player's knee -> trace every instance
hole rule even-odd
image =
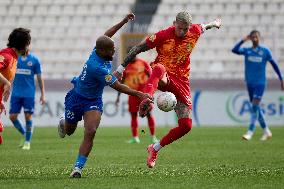
[[[178,120],[179,125],[182,129],[185,135],[187,133],[191,130],[192,126],[192,119],[187,118],[183,118]]]
[[[135,119],[138,117],[138,113],[136,112],[131,112],[131,117]]]
[[[96,130],[98,130],[94,127],[87,127],[89,128],[85,128],[85,135],[89,137],[94,137],[95,133],[96,135]]]
[[[154,66],[152,71],[152,75],[153,74],[157,76],[161,77],[165,74],[166,70],[164,66],[162,64],[158,64]]]
[[[9,117],[12,122],[16,121],[17,119],[17,115],[13,114],[10,114]]]

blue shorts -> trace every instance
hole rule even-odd
[[[67,94],[65,98],[65,120],[69,123],[74,124],[82,120],[82,115],[83,117],[84,113],[92,110],[96,110],[102,113],[103,111],[103,105],[102,98],[90,99],[85,98],[80,95],[77,93],[76,93],[74,89],[71,89]]]
[[[24,108],[24,112],[27,113],[33,114],[34,112],[35,102],[35,98],[33,97],[19,97],[11,96],[10,105],[10,109],[9,113],[12,114],[17,114],[21,112],[21,108],[23,107]]]
[[[265,89],[265,84],[247,84],[247,88],[249,95],[249,96],[251,103],[254,98],[262,100],[261,99],[264,93]]]

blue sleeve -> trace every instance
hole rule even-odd
[[[274,70],[278,76],[279,80],[283,81],[281,80],[283,80],[282,75],[279,68],[277,64],[273,58],[272,57],[269,61],[271,64]]]
[[[105,83],[105,85],[112,85],[116,80],[117,82],[117,78],[111,73],[110,73],[108,69],[98,67],[96,70],[96,74],[94,74],[94,77],[101,81],[104,81]]]
[[[278,76],[279,80],[283,80],[282,75],[278,66],[275,60],[273,59],[271,51],[267,48],[266,49],[266,56],[267,62],[268,60],[271,64],[274,70]]]
[[[41,65],[39,60],[36,58],[34,58],[35,67],[34,68],[34,73],[37,74],[41,74],[42,73],[41,69]]]
[[[240,55],[245,55],[246,53],[246,48],[241,48],[241,45],[245,42],[242,40],[236,44],[232,50],[233,53]]]

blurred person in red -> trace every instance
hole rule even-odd
[[[144,85],[148,79],[151,74],[152,70],[150,66],[147,62],[142,59],[135,57],[126,67],[125,71],[124,71],[122,79],[122,83],[126,84],[129,87],[136,90],[141,91]],[[128,100],[128,110],[131,116],[131,127],[132,139],[129,140],[128,143],[140,143],[139,135],[138,130],[138,117],[139,105],[141,101],[138,97],[132,96],[129,95]],[[151,143],[156,143],[158,140],[155,135],[155,120],[151,112],[152,111],[149,111],[146,116],[147,116],[149,129],[150,131],[151,139]],[[120,99],[120,92],[118,92],[117,98],[115,103],[117,107],[118,107]]]
[[[174,22],[173,25],[150,36],[139,44],[133,47],[125,58],[123,63],[118,67],[115,73],[117,76],[121,76],[125,68],[137,54],[155,48],[158,54],[152,66],[152,73],[145,85],[143,92],[147,93],[153,96],[154,92],[158,89],[162,91],[168,91],[173,93],[176,97],[178,102],[175,109],[178,119],[178,126],[172,129],[158,142],[149,145],[147,149],[148,153],[147,164],[149,168],[154,168],[159,150],[163,147],[177,140],[189,132],[192,127],[192,122],[191,115],[192,105],[190,91],[190,83],[189,79],[190,71],[190,55],[198,40],[201,35],[205,30],[213,28],[220,28],[221,24],[221,20],[217,19],[209,23],[199,24],[192,24],[192,16],[186,11],[178,13]],[[142,118],[151,110],[153,101],[149,100],[144,100],[140,103],[139,110],[139,114]]]
[[[26,56],[29,50],[29,46],[31,41],[30,30],[23,28],[15,28],[10,34],[8,40],[7,48],[0,50],[0,114],[5,113],[6,115],[5,105],[4,107],[4,102],[8,102],[7,101],[10,95],[11,89],[11,84],[14,78],[16,72],[16,68],[18,56]],[[2,144],[3,140],[2,133],[4,128],[1,119],[0,120],[0,144]]]

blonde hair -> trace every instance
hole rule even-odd
[[[185,22],[183,23],[191,24],[192,22],[192,16],[186,11],[182,11],[184,12],[179,12],[176,16],[176,21]]]

